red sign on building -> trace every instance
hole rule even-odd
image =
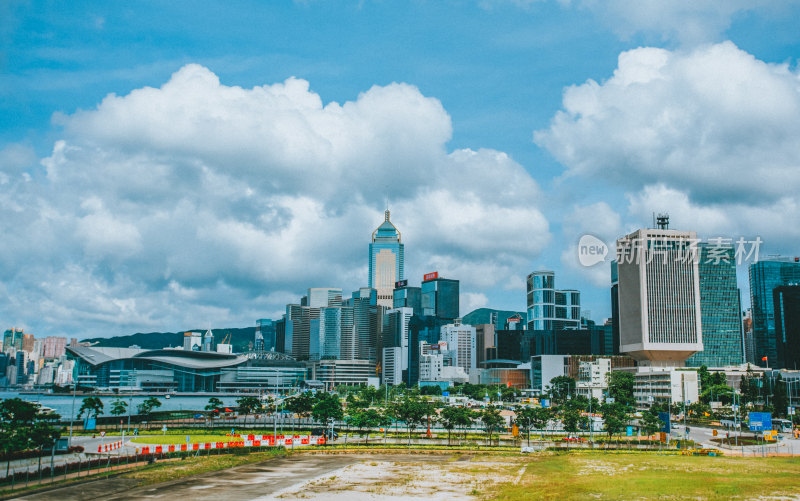
[[[428,281],[433,280],[438,278],[438,272],[434,272],[426,274],[425,274],[423,278],[423,281]]]

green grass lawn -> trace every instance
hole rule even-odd
[[[571,453],[567,454],[544,454],[509,466],[510,470],[519,469],[522,462],[526,469],[517,483],[499,485],[490,498],[501,500],[554,499],[705,499],[750,499],[762,496],[800,495],[800,458],[762,458],[710,457],[646,454]]]
[[[130,440],[135,443],[140,443],[146,445],[169,445],[173,444],[178,445],[186,443],[186,435],[167,434],[167,435],[138,436]],[[239,440],[223,434],[198,434],[196,435],[190,435],[190,443],[230,442],[235,440]]]

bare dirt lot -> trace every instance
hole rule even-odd
[[[557,453],[489,455],[474,453],[430,454],[296,454],[140,487],[124,475],[31,495],[27,499],[52,500],[123,500],[144,499],[177,501],[228,500],[322,500],[345,501],[418,499],[439,500],[515,500],[658,499],[699,499],[708,500],[753,499],[800,499],[800,458],[742,458],[583,451],[568,453]]]
[[[192,501],[211,500],[297,499],[312,500],[316,499],[357,501],[363,499],[371,500],[421,498],[434,499],[470,499],[498,481],[514,480],[499,470],[492,474],[487,473],[495,470],[493,460],[454,455],[295,455],[287,457],[144,487],[132,488],[128,479],[113,478],[28,496],[27,499],[64,501],[68,499],[117,500],[149,499],[174,501],[183,499]]]

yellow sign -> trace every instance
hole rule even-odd
[[[512,430],[512,436],[514,437],[518,437],[519,435],[519,428],[517,424],[514,424]]]

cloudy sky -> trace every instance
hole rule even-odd
[[[116,2],[44,2],[7,0],[0,9],[0,327],[20,326],[37,335],[104,336],[191,328],[249,326],[258,318],[276,318],[310,286],[334,286],[350,291],[367,284],[367,245],[387,202],[405,243],[407,278],[416,285],[429,270],[461,281],[463,314],[477,307],[525,309],[524,277],[534,269],[553,269],[558,288],[579,288],[591,317],[600,322],[610,314],[608,261],[586,269],[577,263],[576,242],[587,232],[611,243],[625,232],[650,224],[653,212],[670,212],[672,228],[697,230],[702,238],[761,239],[760,254],[800,255],[800,1],[575,0]],[[738,277],[747,298],[746,266]]]

